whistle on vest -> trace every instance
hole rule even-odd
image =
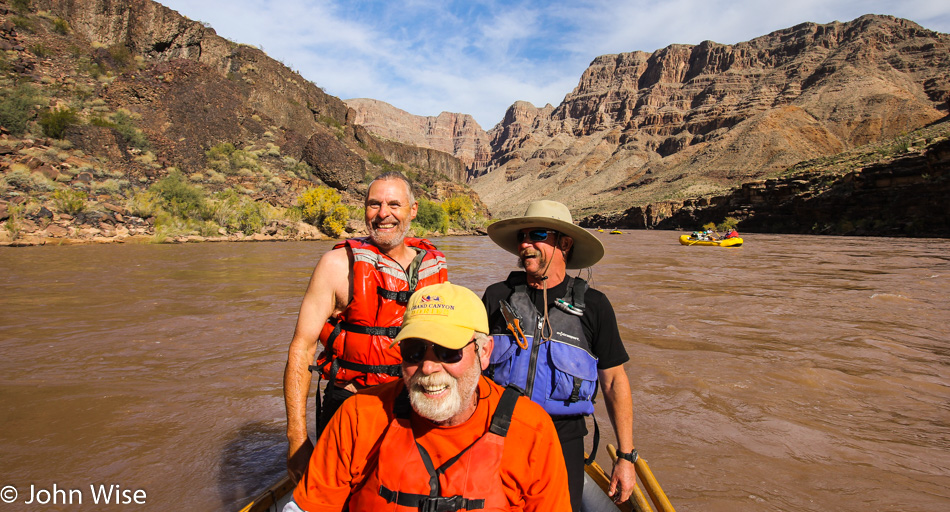
[[[521,328],[521,319],[511,306],[504,300],[499,300],[500,308],[507,325],[507,329],[512,333],[517,343],[522,349],[527,350],[528,344],[526,337]]]

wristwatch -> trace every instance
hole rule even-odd
[[[631,452],[627,453],[622,452],[618,450],[616,452],[618,459],[624,459],[634,464],[638,458],[638,454],[636,449],[633,449]]]

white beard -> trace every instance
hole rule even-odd
[[[406,384],[409,393],[410,403],[417,414],[437,424],[444,423],[471,405],[474,399],[479,377],[481,372],[478,364],[472,364],[470,370],[457,379],[446,372],[440,372],[428,375],[416,373]],[[431,390],[440,388],[447,385],[448,389],[447,396],[440,398],[429,398],[423,391],[424,387]]]
[[[397,231],[392,233],[384,234],[379,233],[371,224],[369,227],[369,234],[370,238],[377,247],[383,250],[390,250],[402,244],[411,227],[411,222],[407,222],[401,231],[402,232]]]

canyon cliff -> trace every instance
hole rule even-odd
[[[636,52],[598,56],[583,74],[576,88],[556,107],[538,108],[524,101],[512,105],[501,122],[489,131],[492,152],[490,163],[472,185],[497,217],[521,214],[528,202],[544,197],[569,204],[577,217],[623,211],[659,202],[721,195],[745,182],[772,178],[799,162],[891,139],[946,117],[950,87],[950,37],[895,17],[868,15],[846,23],[805,23],[738,44],[725,45],[707,41],[697,45],[672,45],[652,53]]]
[[[443,112],[436,116],[419,116],[411,114],[382,101],[363,98],[345,100],[346,105],[354,111],[354,122],[364,127],[370,132],[382,138],[410,144],[414,146],[433,149],[456,156],[466,167],[468,174],[478,174],[484,172],[487,168],[491,154],[488,135],[470,115]]]

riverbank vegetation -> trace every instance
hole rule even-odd
[[[149,60],[149,55],[135,54],[132,46],[87,40],[64,20],[18,0],[14,10],[0,11],[0,245],[121,241],[172,242],[211,240],[308,240],[366,235],[361,198],[367,184],[379,173],[391,170],[403,172],[414,184],[422,215],[412,226],[414,235],[425,236],[470,232],[486,225],[487,208],[467,196],[471,189],[446,177],[444,162],[406,159],[390,146],[369,144],[364,133],[358,141],[353,128],[333,115],[335,102],[292,81],[279,82],[286,90],[278,96],[299,109],[246,101],[265,67],[271,78],[287,70],[274,66],[245,64],[222,78],[214,69],[186,60]],[[305,150],[315,131],[330,130],[333,144],[319,146],[314,156]],[[232,58],[250,58],[242,49],[235,47]],[[317,125],[306,122],[309,115],[317,115]],[[326,106],[309,102],[326,98]]]

